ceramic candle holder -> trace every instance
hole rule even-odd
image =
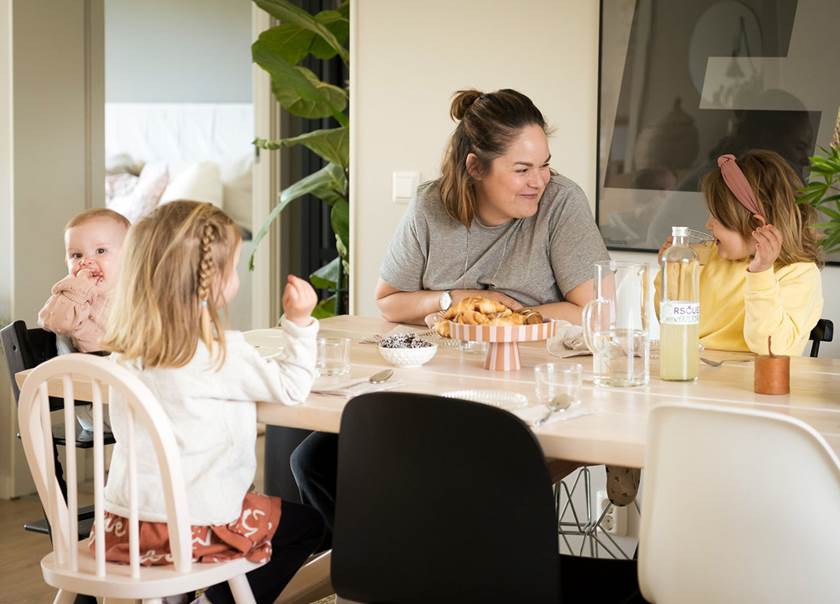
[[[759,394],[778,395],[790,394],[790,357],[774,355],[768,341],[768,355],[758,355],[755,360],[754,391]]]

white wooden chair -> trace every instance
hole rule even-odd
[[[188,509],[177,446],[167,418],[155,397],[138,378],[109,359],[83,354],[71,354],[54,358],[36,367],[24,382],[19,405],[19,425],[26,457],[40,498],[53,530],[53,551],[42,559],[41,566],[45,582],[58,590],[54,603],[72,603],[77,593],[105,598],[107,602],[141,600],[146,603],[159,603],[164,596],[179,594],[227,581],[238,604],[253,604],[255,600],[244,574],[262,566],[243,559],[209,564],[193,563]],[[48,396],[49,383],[63,393],[65,426],[75,427],[73,379],[90,382],[89,400],[93,401],[94,439],[95,555],[91,555],[87,540],[79,542],[76,519],[78,504],[76,450],[73,437],[68,432],[66,452],[67,499],[62,498],[55,475],[52,451]],[[129,531],[130,565],[110,563],[104,559],[104,471],[102,407],[110,392],[119,392],[127,404],[130,419],[128,434],[120,435],[129,453],[130,506]],[[150,437],[155,451],[138,451],[142,455],[156,455],[160,467],[167,510],[168,524],[173,565],[141,567],[139,560],[135,428],[140,424]]]
[[[657,604],[736,603],[840,602],[840,576],[836,568],[840,552],[840,466],[834,452],[811,426],[790,416],[729,407],[673,404],[655,407],[650,413],[645,468],[645,498],[641,517],[638,572],[641,590],[646,599]]]

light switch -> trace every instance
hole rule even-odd
[[[416,196],[416,192],[420,179],[420,172],[393,172],[392,196],[394,203],[407,204],[414,200]]]

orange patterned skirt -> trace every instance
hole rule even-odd
[[[241,515],[232,522],[224,525],[192,526],[192,547],[193,561],[209,563],[244,557],[253,562],[260,563],[268,561],[271,556],[271,540],[280,522],[281,498],[249,492],[244,496]],[[167,523],[139,521],[140,563],[147,566],[169,564],[173,562],[170,550]],[[128,528],[129,523],[126,518],[106,512],[105,517],[105,557],[109,562],[130,563]],[[94,532],[92,530],[89,544],[91,552],[95,552]]]

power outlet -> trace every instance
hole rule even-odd
[[[605,509],[610,505],[610,510],[604,517],[600,525],[601,529],[613,535],[619,536],[623,536],[627,534],[628,514],[627,507],[623,507],[611,506],[606,491],[600,489],[596,495],[596,518],[600,518]]]

